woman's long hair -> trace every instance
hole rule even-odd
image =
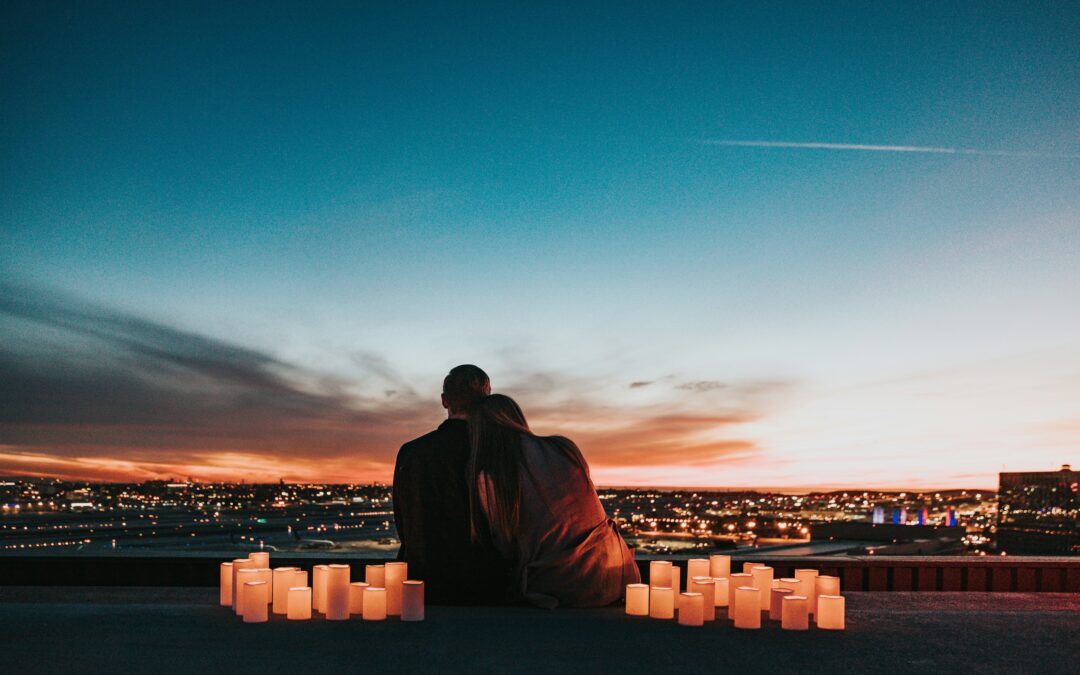
[[[505,395],[493,394],[482,399],[469,411],[469,426],[471,450],[468,475],[469,481],[471,532],[474,541],[484,540],[488,534],[496,535],[504,541],[512,541],[519,524],[521,507],[522,441],[525,435],[532,435],[522,410],[514,400]],[[480,490],[484,490],[484,505],[480,501]],[[482,485],[479,479],[482,473],[486,480]]]

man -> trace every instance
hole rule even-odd
[[[403,445],[398,453],[393,482],[393,495],[396,526],[401,545],[397,558],[408,563],[409,578],[424,580],[426,600],[434,604],[479,604],[497,602],[504,599],[509,565],[489,546],[474,543],[470,534],[469,499],[467,469],[470,452],[467,419],[468,409],[491,392],[490,381],[485,372],[475,365],[461,365],[452,369],[443,381],[442,404],[449,416],[436,430]]]

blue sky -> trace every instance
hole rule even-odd
[[[7,3],[0,31],[0,261],[9,307],[0,317],[5,363],[28,385],[3,395],[26,404],[0,437],[6,467],[96,475],[121,465],[146,476],[180,465],[209,476],[229,470],[226,453],[270,475],[383,477],[397,445],[438,419],[432,400],[443,372],[460,361],[479,363],[534,416],[538,430],[577,437],[601,481],[726,485],[899,484],[993,484],[995,471],[1077,460],[1080,332],[1080,13],[1071,3],[800,3],[735,6],[718,3],[357,4],[239,3]],[[272,371],[296,391],[330,397],[350,426],[303,462],[281,463],[308,450],[301,432],[293,446],[267,448],[257,433],[227,433],[165,394],[205,387],[237,407],[244,397],[203,372],[197,377],[129,358],[130,338],[110,342],[69,317],[91,315],[175,330],[169,348],[196,338],[262,355],[243,364]],[[111,409],[67,436],[58,430],[80,405],[77,389],[53,373],[87,365],[153,384],[170,416],[166,431],[138,426],[120,438],[97,432],[124,417]],[[716,140],[972,149],[965,153],[720,144]],[[375,434],[357,412],[400,422]],[[178,450],[161,438],[191,437]]]

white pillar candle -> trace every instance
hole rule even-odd
[[[401,621],[423,621],[425,617],[424,588],[424,582],[420,580],[405,580],[402,585],[401,610]]]
[[[324,576],[325,595],[324,612],[327,620],[347,620],[349,616],[349,597],[350,567],[346,564],[331,564]]]
[[[248,558],[255,562],[256,567],[265,568],[269,566],[269,559],[270,555],[269,552],[263,551],[258,552],[253,552],[249,554]]]
[[[241,591],[238,574],[240,570],[255,567],[254,562],[247,558],[235,559],[232,562],[232,601],[231,605],[238,616],[241,612],[238,606],[238,597]]]
[[[273,569],[273,588],[272,592],[273,600],[272,612],[275,614],[286,614],[288,605],[288,591],[293,585],[296,568],[292,567],[282,567]]]
[[[735,604],[736,590],[741,586],[752,586],[752,575],[747,573],[736,573],[729,576],[728,616],[729,619],[735,619]]]
[[[715,606],[720,607],[727,608],[729,601],[729,577],[714,578],[715,586]]]
[[[819,572],[815,569],[796,569],[794,576],[802,582],[801,593],[808,599],[808,614],[814,614],[816,603],[816,578]]]
[[[385,565],[384,571],[387,606],[387,614],[391,616],[397,616],[402,614],[402,593],[403,583],[407,578],[407,563],[403,562],[390,562]]]
[[[816,618],[816,623],[819,629],[836,630],[844,630],[845,626],[845,598],[839,595],[823,594],[818,595],[818,604]]]
[[[752,568],[760,564],[756,562],[744,562],[743,565],[742,572],[748,574],[752,574]]]
[[[671,576],[672,574],[672,588],[674,593],[673,597],[674,607],[677,610],[679,606],[681,583],[681,569],[676,566],[672,565]]]
[[[288,598],[287,619],[292,620],[304,620],[311,619],[312,613],[312,588],[305,586],[303,587],[293,587],[288,589]]]
[[[386,596],[385,589],[380,587],[369,587],[364,592],[363,612],[362,616],[364,621],[381,620],[386,620]]]
[[[655,560],[650,562],[649,571],[649,585],[654,588],[659,587],[672,587],[672,572],[671,574],[672,565],[670,561]]]
[[[246,584],[250,582],[261,582],[259,570],[254,568],[246,568],[238,571],[234,585],[237,591],[237,595],[233,607],[236,614],[242,616],[245,610],[245,602]]]
[[[363,605],[364,591],[371,586],[365,582],[352,582],[349,586],[349,610],[350,614],[361,615],[363,610]]]
[[[780,621],[782,617],[782,601],[784,597],[792,593],[791,589],[783,588],[772,588],[770,591],[770,605],[769,616],[770,620]]]
[[[822,595],[832,595],[836,596],[840,595],[840,581],[839,577],[823,575],[819,575],[816,579],[815,584],[816,595],[819,597]]]
[[[649,616],[658,619],[670,619],[674,618],[674,593],[672,588],[668,587],[653,587],[650,589],[649,612]]]
[[[634,616],[648,616],[649,612],[649,586],[646,584],[635,583],[626,585],[626,595],[625,608],[626,614]]]
[[[771,605],[770,594],[773,578],[773,568],[762,565],[756,565],[751,570],[753,581],[752,586],[757,588],[761,591],[760,598],[760,611],[768,611]]]
[[[252,581],[244,583],[243,599],[245,604],[243,612],[243,622],[248,623],[266,622],[268,618],[268,609],[269,585],[264,581]]]
[[[704,597],[701,593],[691,592],[681,593],[679,606],[678,621],[679,625],[692,626],[703,626],[703,617]]]
[[[782,599],[782,606],[781,627],[785,630],[808,630],[808,601],[806,597],[789,594]]]
[[[757,587],[736,587],[735,598],[735,606],[734,627],[744,629],[760,629],[761,622],[760,597],[762,593]]]
[[[699,576],[692,578],[690,592],[699,593],[703,596],[703,621],[711,621],[715,620],[715,595],[716,585],[715,580],[707,576]]]
[[[372,587],[379,588],[385,588],[385,569],[384,565],[372,565],[370,564],[365,566],[365,577],[364,581]]]
[[[219,604],[222,606],[231,606],[233,598],[233,579],[232,562],[221,562],[219,569]]]
[[[730,567],[731,559],[729,555],[719,554],[712,554],[710,557],[710,576],[714,578],[726,578],[731,574]]]
[[[267,603],[270,604],[273,600],[272,596],[273,592],[272,590],[273,586],[273,571],[269,568],[256,568],[258,572],[257,580],[265,582],[267,585]]]
[[[304,570],[297,569],[294,573],[294,576],[290,587],[308,587],[308,573]]]
[[[312,598],[314,611],[325,613],[326,587],[325,582],[329,566],[324,564],[314,566],[312,573]]]
[[[691,559],[687,561],[686,584],[687,590],[690,591],[691,582],[696,577],[706,577],[710,576],[710,561],[707,559]]]
[[[786,588],[792,591],[794,595],[803,595],[802,590],[803,584],[801,580],[793,578],[783,578],[779,580],[779,588]]]

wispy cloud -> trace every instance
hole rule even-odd
[[[1036,151],[988,150],[963,148],[928,146],[887,145],[822,142],[806,142],[751,140],[707,139],[702,141],[703,145],[734,147],[776,149],[792,149],[904,153],[993,156],[1001,157],[1071,159],[1080,159],[1080,153],[1063,153]]]

